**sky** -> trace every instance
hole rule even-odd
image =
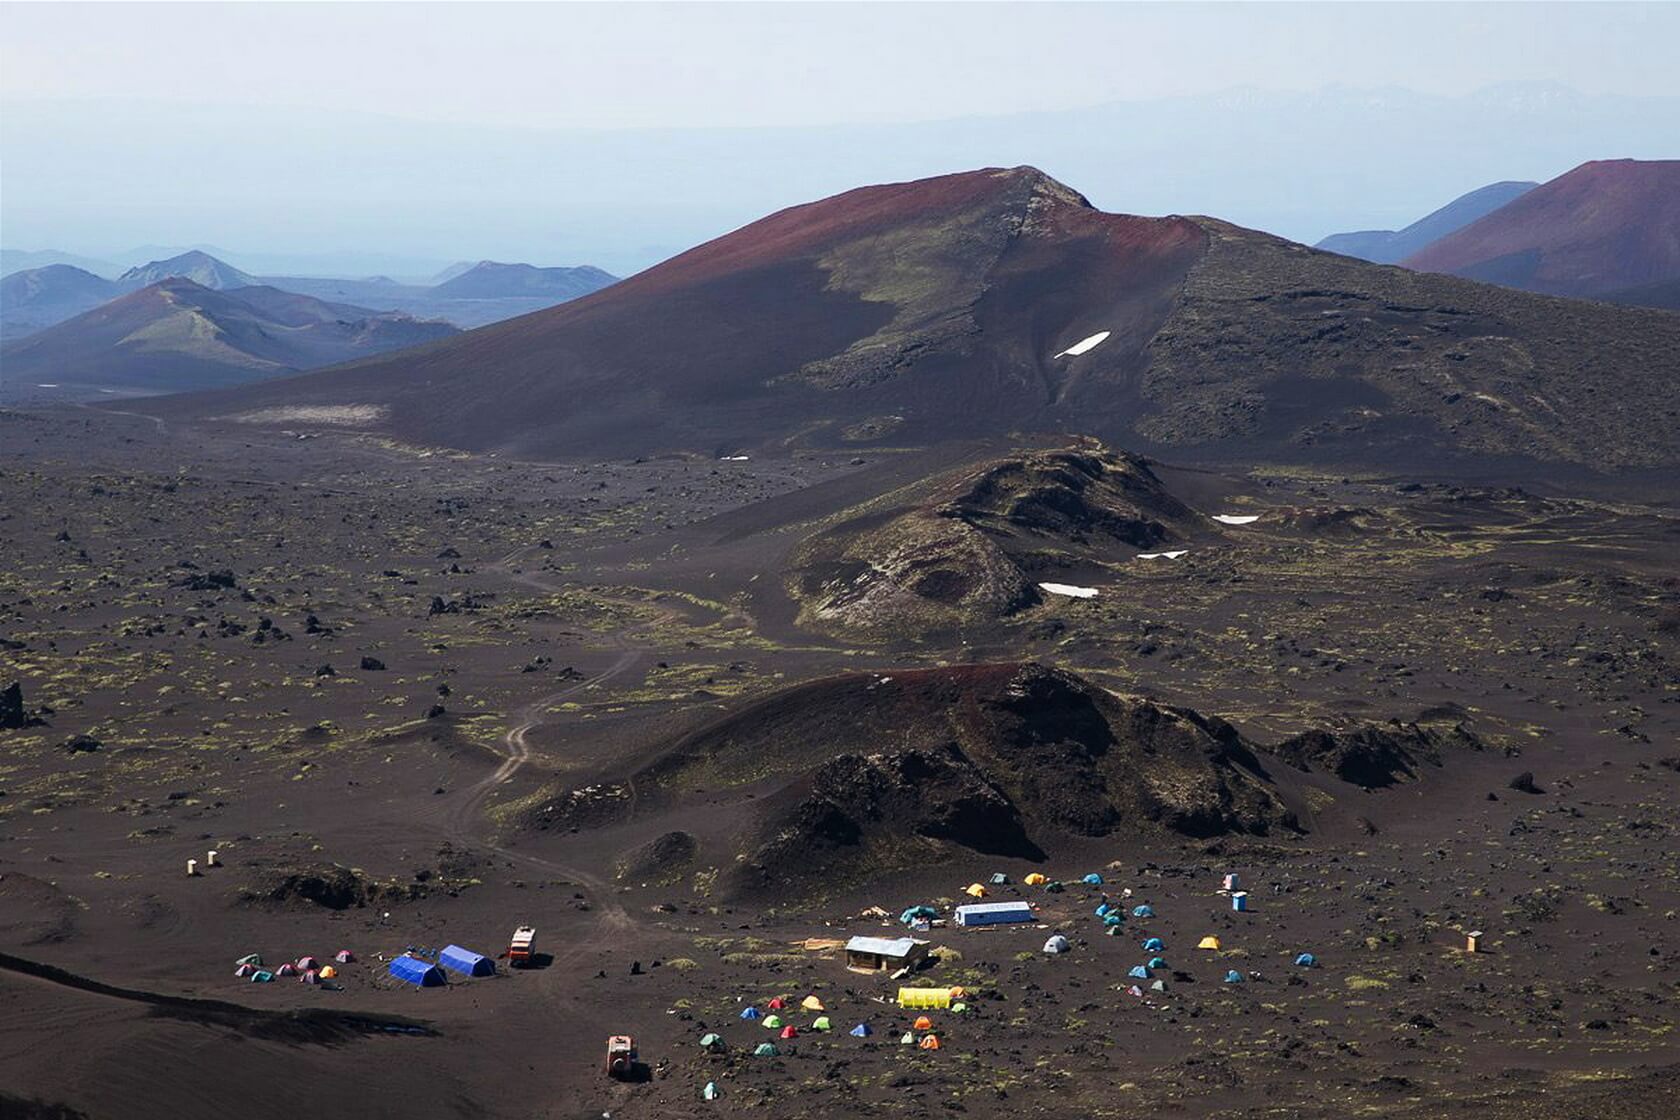
[[[1547,80],[1592,93],[1678,93],[1680,81],[1665,44],[1680,42],[1680,8],[1671,4],[1152,4],[1148,3],[616,4],[147,4],[5,3],[0,21],[0,97],[123,97],[362,110],[427,120],[505,126],[588,128],[800,125],[917,120],[1080,107],[1106,101],[1201,93],[1242,86],[1272,89],[1399,85],[1423,92],[1456,94],[1507,81]]]
[[[1090,3],[778,4],[105,4],[0,2],[0,244],[110,254],[135,245],[213,244],[248,253],[392,262],[588,253],[626,271],[776,206],[883,178],[963,169],[949,163],[1057,163],[1094,181],[1074,184],[1104,205],[1218,213],[1304,238],[1353,224],[1409,220],[1492,177],[1549,177],[1588,157],[1657,154],[1680,84],[1670,47],[1680,40],[1680,4],[1104,4]],[[1462,101],[1477,147],[1406,137],[1430,151],[1359,151],[1349,160],[1297,163],[1298,183],[1254,173],[1264,155],[1145,139],[1147,116],[1089,117],[1092,106],[1170,103],[1182,129],[1210,132],[1239,117],[1288,147],[1290,115],[1305,127],[1361,132],[1356,106],[1413,105],[1450,134]],[[1500,107],[1462,100],[1516,83],[1592,102],[1559,137],[1546,137],[1542,111],[1499,130]],[[1085,146],[1111,152],[1107,164],[1080,158],[1076,128],[1095,128]],[[1423,155],[1445,162],[1437,174],[1409,165]],[[1320,97],[1304,108],[1286,95]]]

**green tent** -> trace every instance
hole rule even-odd
[[[754,1052],[755,1056],[762,1057],[768,1057],[779,1056],[780,1050],[772,1043],[766,1042],[758,1045]]]
[[[969,1009],[967,1004],[963,1002],[955,1002],[950,1009],[953,1013],[966,1013]]]
[[[762,1020],[762,1025],[768,1029],[780,1029],[783,1025],[782,1021],[778,1015],[770,1015]]]
[[[258,954],[253,953],[240,958],[235,961],[236,965],[244,965],[248,964],[259,968],[263,966],[263,958]]]
[[[724,1041],[721,1036],[715,1033],[709,1033],[700,1038],[700,1046],[710,1051],[717,1051],[723,1049],[724,1045]]]
[[[827,1015],[823,1015],[815,1019],[811,1025],[810,1030],[814,1031],[823,1032],[829,1031],[833,1028],[830,1019]]]

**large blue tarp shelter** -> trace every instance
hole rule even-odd
[[[439,986],[445,984],[445,978],[438,968],[426,961],[410,956],[404,955],[393,958],[388,967],[389,974],[400,980],[420,986]]]
[[[455,944],[451,944],[442,950],[437,961],[442,967],[472,977],[477,977],[494,975],[495,969],[494,962],[482,955]]]

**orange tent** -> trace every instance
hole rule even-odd
[[[930,1034],[921,1039],[920,1048],[927,1050],[937,1050],[941,1048],[940,1041],[936,1035]]]
[[[913,1023],[913,1029],[923,1031],[930,1030],[933,1025],[930,1019],[926,1016],[921,1016]]]

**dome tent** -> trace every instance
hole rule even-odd
[[[759,1044],[754,1051],[754,1055],[760,1057],[771,1057],[780,1055],[779,1049],[773,1043],[767,1042]]]
[[[849,1034],[855,1037],[864,1038],[872,1036],[874,1032],[872,1028],[866,1023],[860,1022],[850,1030]]]
[[[1044,944],[1042,951],[1048,954],[1061,954],[1069,951],[1071,947],[1066,937],[1060,934],[1053,934]]]
[[[1309,968],[1316,967],[1317,963],[1316,957],[1311,952],[1302,952],[1296,957],[1294,962],[1297,966]]]
[[[1162,939],[1158,937],[1148,937],[1142,944],[1142,949],[1147,952],[1156,952],[1164,950],[1164,943]]]
[[[1224,983],[1231,984],[1243,983],[1244,978],[1242,973],[1234,969],[1228,971],[1224,979]]]
[[[740,1013],[739,1018],[746,1020],[758,1020],[762,1015],[755,1006],[748,1005]]]
[[[1220,940],[1217,936],[1209,935],[1202,938],[1198,944],[1197,948],[1203,950],[1211,950],[1216,951],[1221,948]]]

